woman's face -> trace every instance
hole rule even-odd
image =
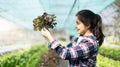
[[[83,35],[85,34],[88,29],[88,26],[85,26],[82,21],[79,20],[77,16],[76,19],[76,27],[78,34]]]

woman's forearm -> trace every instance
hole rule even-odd
[[[49,37],[49,41],[51,44],[54,40],[53,37]]]

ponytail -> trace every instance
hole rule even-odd
[[[104,40],[104,36],[105,37],[102,31],[102,21],[101,17],[97,14],[94,14],[94,18],[93,23],[91,27],[91,30],[94,35],[94,37],[95,35],[98,41],[100,47],[101,46]]]

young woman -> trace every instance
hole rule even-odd
[[[97,14],[96,14],[89,10],[83,10],[79,11],[76,15],[76,27],[77,31],[80,36],[79,36],[73,41],[66,46],[62,46],[57,40],[54,40],[49,31],[44,28],[41,31],[43,36],[48,39],[51,44],[49,45],[49,49],[50,48],[56,51],[56,52],[62,59],[69,60],[69,67],[95,67],[96,65],[96,60],[97,62],[96,56],[97,58],[98,50],[99,46],[101,46],[104,39],[104,35],[102,31],[102,22],[101,17]]]

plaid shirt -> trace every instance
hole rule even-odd
[[[96,37],[92,36],[85,36],[81,37],[78,37],[73,41],[66,46],[63,46],[57,41],[56,40],[52,42],[49,46],[49,48],[50,48],[56,51],[56,52],[62,59],[69,60],[69,67],[95,67],[96,65],[96,58],[98,51],[98,44],[96,40]]]

